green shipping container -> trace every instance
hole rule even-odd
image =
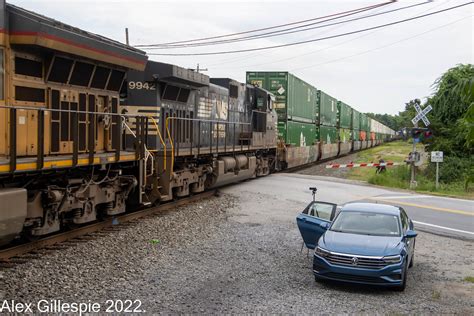
[[[328,144],[332,144],[337,142],[338,140],[338,131],[337,127],[328,126],[320,125],[320,132],[319,130],[320,137],[320,141],[325,143]]]
[[[351,131],[350,129],[340,128],[339,131],[339,141],[345,143],[350,142],[351,140]]]
[[[352,122],[352,108],[348,105],[343,102],[339,101],[338,102],[338,116],[337,114],[338,120],[338,127],[343,128],[351,128]]]
[[[278,134],[279,138],[283,139],[287,145],[298,147],[310,146],[316,143],[319,139],[318,130],[316,125],[311,123],[305,123],[290,121],[285,122],[280,120],[278,123]]]
[[[370,124],[369,119],[367,115],[363,113],[360,113],[360,130],[367,131],[365,132],[370,132]]]
[[[353,109],[352,118],[352,129],[357,130],[361,129],[360,128],[360,114],[357,110]]]
[[[317,92],[316,88],[288,72],[247,72],[246,77],[247,83],[259,86],[273,93],[276,97],[275,106],[280,121],[292,120],[294,121],[312,123],[317,122],[317,117],[319,113],[316,100]]]
[[[337,100],[324,92],[318,89],[318,101],[320,113],[319,116],[319,121],[320,125],[333,126],[337,126]]]
[[[359,141],[360,139],[360,131],[357,129],[355,129],[351,131],[352,136],[352,140]]]

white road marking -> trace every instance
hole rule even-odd
[[[437,225],[422,222],[414,221],[413,222],[413,223],[423,225],[437,228],[451,231],[468,234],[473,235],[474,235],[474,232],[472,232],[461,230],[451,228]]]

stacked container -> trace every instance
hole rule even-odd
[[[360,114],[357,110],[353,109],[352,118],[352,139],[355,141],[359,141],[360,139]]]
[[[329,144],[336,143],[338,139],[337,134],[338,134],[337,127],[338,120],[337,117],[337,100],[324,92],[322,90],[318,90],[317,95],[318,95],[317,102],[319,106],[319,113],[320,135],[320,141],[324,143]]]
[[[338,101],[338,112],[337,116],[339,132],[338,131],[339,141],[339,154],[341,155],[346,154],[350,152],[352,148],[351,132],[352,122],[352,108],[344,102]]]
[[[318,139],[318,133],[317,126],[319,111],[316,100],[317,94],[316,88],[295,76],[287,72],[247,72],[247,83],[259,86],[269,91],[274,94],[276,99],[274,104],[278,117],[278,135],[287,145],[294,146],[310,146],[315,144]]]

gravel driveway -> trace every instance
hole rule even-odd
[[[307,256],[306,251],[300,252],[301,240],[294,219],[299,206],[290,200],[276,204],[271,196],[242,191],[233,194],[224,194],[169,213],[142,221],[116,232],[111,232],[90,241],[50,253],[14,268],[2,271],[0,294],[3,298],[34,302],[40,299],[59,299],[70,302],[89,301],[104,302],[108,299],[140,299],[147,313],[293,313],[328,314],[376,313],[391,314],[474,314],[474,284],[462,280],[473,273],[473,242],[446,238],[424,233],[418,235],[415,267],[410,270],[408,288],[402,293],[383,289],[331,283],[315,283],[311,269],[311,253]]]

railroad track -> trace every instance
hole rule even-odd
[[[12,258],[18,258],[15,263],[20,263],[24,261],[21,257],[31,252],[36,251],[57,245],[66,241],[74,240],[81,241],[80,237],[98,232],[107,228],[120,227],[120,225],[131,222],[144,217],[153,215],[167,211],[177,207],[208,198],[216,194],[218,190],[211,190],[199,194],[163,204],[158,206],[136,211],[118,216],[108,218],[102,221],[68,231],[60,233],[34,241],[0,250],[0,263],[9,264]]]
[[[55,246],[56,245],[70,240],[74,240],[78,242],[83,242],[80,237],[100,231],[108,228],[119,227],[124,224],[141,218],[159,213],[203,199],[208,198],[216,194],[217,190],[213,189],[199,194],[163,204],[155,207],[148,208],[114,217],[108,218],[102,221],[74,229],[70,231],[60,233],[34,241],[3,249],[0,249],[0,265],[9,265],[16,262],[20,263],[28,259],[24,255],[37,250]],[[294,172],[315,165],[326,163],[335,159],[341,158],[355,152],[353,152],[336,157],[332,157],[303,165],[283,170],[280,172]],[[15,262],[10,262],[13,257]]]

